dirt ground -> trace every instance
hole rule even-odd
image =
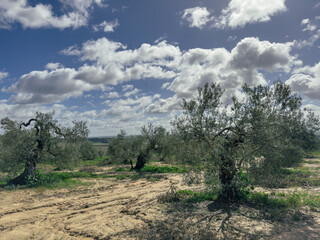
[[[83,239],[275,239],[320,239],[320,218],[319,213],[305,209],[299,212],[298,221],[285,219],[281,221],[274,221],[264,216],[260,211],[247,206],[239,206],[229,209],[222,205],[207,201],[190,206],[182,203],[168,204],[162,204],[157,201],[157,196],[166,192],[172,181],[177,189],[184,189],[188,187],[182,184],[182,174],[164,174],[160,181],[152,182],[140,179],[135,181],[131,180],[93,179],[94,185],[80,187],[75,189],[46,190],[42,189],[30,189],[0,192],[0,240],[17,240],[42,239],[46,240]]]

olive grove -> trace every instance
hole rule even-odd
[[[248,186],[248,182],[244,172],[253,177],[262,177],[262,171],[275,171],[282,167],[286,167],[301,162],[306,151],[311,150],[319,143],[316,134],[319,130],[319,119],[312,113],[305,114],[301,107],[301,98],[291,92],[290,87],[279,81],[270,87],[264,86],[251,87],[244,85],[242,89],[243,98],[232,97],[232,106],[223,105],[222,101],[223,91],[218,84],[206,85],[198,90],[198,99],[189,101],[183,100],[184,113],[174,121],[174,131],[186,145],[192,143],[198,146],[195,150],[199,153],[192,161],[193,166],[198,166],[199,172],[205,178],[205,182],[212,188],[218,188],[220,199],[235,200],[239,198],[242,190]],[[180,159],[184,158],[183,154]]]

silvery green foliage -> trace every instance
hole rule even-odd
[[[190,149],[185,151],[185,157],[193,156],[192,164],[197,167],[208,185],[221,190],[221,197],[230,199],[238,198],[241,191],[249,185],[244,183],[246,178],[241,169],[244,169],[246,173],[251,173],[277,169],[300,162],[306,150],[310,150],[310,146],[317,147],[316,133],[319,129],[319,118],[312,114],[305,115],[301,108],[301,97],[292,94],[290,87],[279,81],[271,87],[263,86],[251,87],[244,85],[242,89],[243,99],[232,97],[232,106],[226,106],[222,104],[223,91],[219,85],[214,83],[199,89],[198,99],[189,101],[183,100],[183,106],[184,112],[182,116],[176,119],[173,124],[181,142],[185,142],[183,146]],[[205,147],[201,147],[204,143]]]
[[[35,141],[36,137],[34,131],[20,130],[19,128],[19,124],[13,121],[8,118],[1,119],[1,125],[5,133],[1,136],[0,141],[1,150],[0,155],[0,166],[1,172],[5,172],[11,175],[15,175],[24,168],[25,159],[30,156],[30,149],[33,149],[35,146]]]
[[[28,177],[29,173],[34,175],[36,164],[42,161],[51,162],[59,166],[66,165],[71,165],[80,160],[79,148],[82,143],[86,141],[89,131],[85,122],[73,122],[73,127],[69,128],[66,128],[59,125],[58,121],[53,118],[54,113],[41,113],[37,112],[34,118],[29,119],[28,122],[18,124],[18,123],[7,118],[1,119],[1,127],[4,131],[4,133],[1,137],[1,141],[0,145],[2,150],[0,156],[1,171],[15,175],[24,169],[24,178]],[[25,170],[32,165],[33,166],[33,170],[27,171]],[[33,163],[28,165],[27,163]],[[23,181],[22,177],[20,180]]]

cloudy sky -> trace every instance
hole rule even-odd
[[[170,120],[179,113],[182,98],[190,99],[195,96],[198,87],[208,82],[218,82],[226,90],[225,97],[242,94],[239,90],[245,82],[252,86],[257,84],[270,85],[278,79],[290,85],[294,91],[303,97],[305,106],[320,114],[320,0],[142,0],[0,0],[0,118],[7,117],[20,121],[26,120],[38,111],[46,112],[54,110],[57,118],[64,124],[76,120],[86,120],[93,136],[107,136],[114,135],[123,129],[132,134],[139,132],[141,126],[150,123],[157,125],[169,126]]]

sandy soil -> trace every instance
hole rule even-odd
[[[102,179],[94,180],[94,185],[72,189],[48,190],[30,190],[0,191],[0,239],[5,240],[48,239],[75,239],[79,240],[84,239],[291,239],[320,239],[320,219],[319,214],[306,209],[299,213],[299,222],[285,220],[281,222],[271,220],[263,216],[261,212],[246,206],[239,206],[235,209],[228,209],[224,206],[210,202],[203,202],[189,207],[182,203],[170,204],[159,204],[156,197],[166,192],[172,182],[179,190],[188,188],[182,185],[182,176],[178,174],[168,174],[159,181],[151,182],[144,180],[122,180]]]

